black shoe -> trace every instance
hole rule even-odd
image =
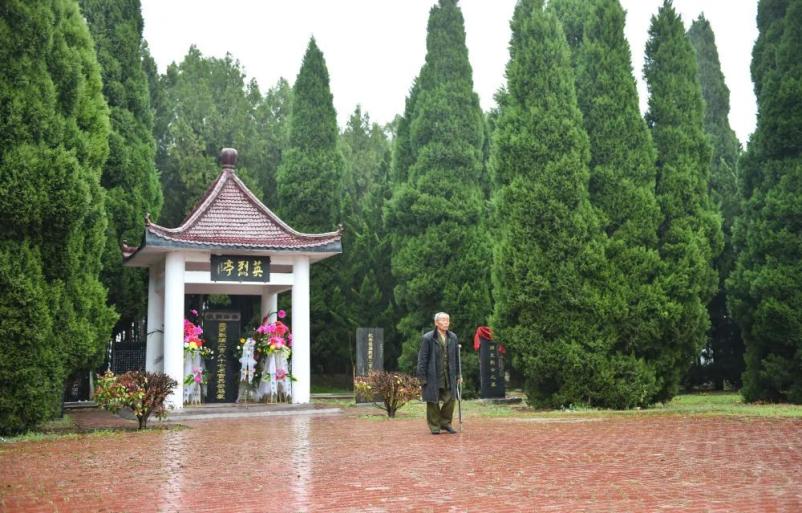
[[[448,425],[441,427],[450,434],[456,434],[457,432],[451,425]]]

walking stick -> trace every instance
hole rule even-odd
[[[458,410],[459,428],[460,434],[463,430],[463,424],[461,408],[461,388],[462,384],[461,363],[461,344],[458,344],[458,349],[457,356],[459,372],[457,392],[458,406]]]

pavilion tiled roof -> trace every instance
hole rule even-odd
[[[235,153],[233,159],[223,165],[222,172],[209,188],[204,196],[178,228],[167,228],[146,220],[146,240],[154,238],[190,246],[204,246],[286,250],[300,250],[340,246],[342,227],[333,232],[315,234],[301,233],[291,228],[261,202],[236,175],[232,166],[236,158]]]

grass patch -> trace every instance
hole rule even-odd
[[[326,384],[312,384],[310,387],[310,393],[315,394],[321,393],[332,394],[353,394],[353,390],[351,389],[336,385]]]
[[[63,418],[45,422],[37,429],[22,434],[6,437],[0,437],[0,444],[10,444],[24,442],[36,442],[85,438],[120,436],[126,434],[143,434],[186,429],[186,426],[179,424],[166,425],[162,424],[155,424],[143,430],[137,430],[135,426],[81,430],[70,415],[65,414]]]
[[[787,404],[781,403],[776,404],[744,403],[739,393],[700,393],[680,395],[665,405],[657,405],[650,410],[681,414],[724,415],[756,416],[763,417],[779,417],[802,418],[802,405]]]
[[[40,442],[44,441],[65,440],[89,437],[100,437],[115,436],[124,433],[131,433],[137,431],[132,431],[103,429],[84,432],[50,432],[32,431],[19,435],[6,438],[0,438],[0,443]]]
[[[556,410],[538,410],[527,406],[525,402],[516,404],[481,402],[477,400],[462,400],[463,418],[541,417],[552,418],[564,418],[587,417],[594,418],[663,415],[751,416],[757,417],[802,418],[802,405],[784,404],[756,404],[744,403],[739,393],[719,393],[700,393],[679,395],[666,404],[658,404],[645,409],[615,410],[582,407]],[[355,413],[361,418],[372,418],[386,416],[383,410],[369,405],[357,406],[352,400],[333,400],[326,399],[317,401]],[[424,418],[426,414],[425,402],[417,400],[406,404],[397,413],[397,418]],[[458,409],[455,406],[454,418],[456,423]]]

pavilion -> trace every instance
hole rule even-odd
[[[236,294],[261,296],[262,317],[277,310],[278,294],[291,290],[293,346],[290,372],[298,380],[293,384],[292,403],[309,403],[310,396],[310,265],[342,252],[341,239],[342,228],[330,233],[308,234],[295,231],[262,203],[235,174],[237,151],[226,147],[221,152],[222,171],[180,226],[174,229],[159,226],[146,217],[144,242],[137,248],[123,245],[124,266],[149,268],[147,324],[146,371],[164,372],[177,381],[178,386],[168,401],[173,408],[182,408],[184,372],[183,323],[185,316],[184,294]]]

